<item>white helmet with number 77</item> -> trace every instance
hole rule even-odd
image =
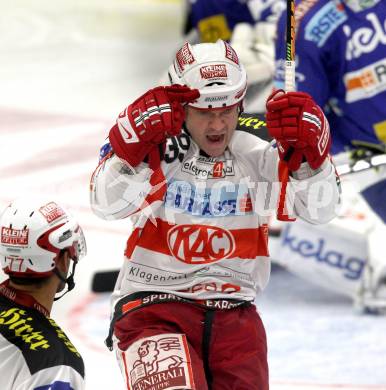
[[[63,208],[53,201],[42,201],[26,199],[21,199],[13,202],[0,214],[0,260],[3,271],[11,277],[30,279],[37,279],[49,276],[53,273],[59,274],[56,268],[56,261],[63,251],[68,251],[69,256],[73,261],[73,271],[77,262],[86,255],[86,244],[82,229],[74,218],[67,213]],[[72,284],[73,272],[67,280],[69,291]]]

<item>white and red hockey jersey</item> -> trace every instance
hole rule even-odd
[[[118,219],[130,216],[133,223],[133,230],[128,240],[124,261],[115,288],[113,302],[129,294],[150,291],[170,293],[189,299],[207,299],[226,298],[252,301],[268,282],[270,271],[270,263],[268,249],[268,219],[276,210],[280,191],[278,154],[274,143],[269,143],[252,134],[237,130],[223,156],[217,158],[205,156],[185,130],[179,136],[168,139],[160,168],[153,173],[145,162],[134,168],[129,167],[112,153],[103,160],[94,173],[91,182],[91,205],[95,214],[105,219]],[[302,179],[296,180],[291,177],[287,188],[286,205],[289,215],[298,216],[311,223],[326,223],[334,217],[339,198],[339,191],[334,167],[330,161],[325,161],[319,172],[310,172],[308,164],[304,163],[300,171],[308,170]]]

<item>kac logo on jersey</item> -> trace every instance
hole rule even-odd
[[[234,252],[235,246],[234,237],[230,231],[215,226],[195,225],[177,225],[168,232],[168,245],[171,252],[175,258],[185,263],[192,264],[202,264],[211,263],[228,257]]]

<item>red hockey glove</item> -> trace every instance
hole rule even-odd
[[[277,90],[267,100],[266,106],[267,110],[266,117],[267,127],[271,136],[277,140],[278,151],[280,159],[287,162],[289,170],[294,171],[298,170],[302,162],[307,161],[311,168],[315,169],[319,168],[325,159],[329,151],[331,142],[329,126],[328,122],[322,111],[309,94],[300,92],[290,92],[286,93],[282,90]]]
[[[136,166],[141,163],[150,152],[158,149],[158,145],[164,143],[168,136],[174,136],[180,133],[185,116],[182,104],[196,100],[199,96],[198,90],[180,85],[171,85],[173,86],[158,87],[150,90],[143,95],[126,108],[119,116],[116,123],[109,132],[109,139],[112,147],[117,156],[126,161],[132,166]]]

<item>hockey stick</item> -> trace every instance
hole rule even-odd
[[[286,13],[287,19],[286,42],[285,75],[285,92],[291,92],[295,90],[295,18],[294,14],[295,8],[295,0],[287,0],[287,9]],[[288,164],[295,150],[293,146],[289,146],[283,160],[279,162],[279,170],[281,170],[280,180],[281,186],[277,210],[277,219],[284,221],[294,221],[295,219],[289,217],[286,212],[286,190],[289,179],[289,171]]]
[[[340,177],[344,176],[365,171],[372,169],[376,169],[382,166],[386,165],[386,154],[382,155],[379,155],[360,160],[354,163],[338,165],[337,170]]]
[[[295,0],[287,0],[287,6],[286,15],[287,19],[286,40],[285,71],[285,82],[284,87],[286,92],[290,92],[295,91],[295,38],[295,18],[294,14],[295,6]],[[288,162],[294,151],[294,147],[289,147],[286,155],[285,156],[284,160]]]
[[[380,145],[374,145],[359,141],[351,141],[358,148],[349,152],[342,153],[335,158],[335,164],[338,162],[336,166],[339,176],[343,176],[379,168],[386,165],[386,146]]]
[[[284,88],[286,92],[291,92],[295,91],[295,50],[295,0],[287,0],[287,26],[286,41],[285,58],[284,81]],[[295,150],[292,146],[290,146],[284,159],[287,163]]]
[[[285,70],[285,91],[288,92],[295,91],[295,17],[294,13],[295,9],[295,0],[287,0],[287,19],[286,42],[286,47]]]

